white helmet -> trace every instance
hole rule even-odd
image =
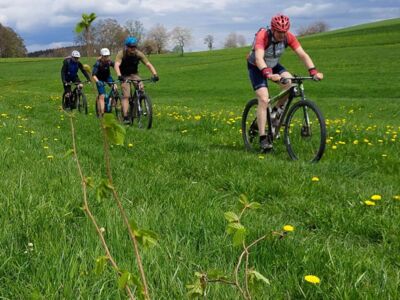
[[[109,56],[110,54],[110,50],[107,48],[102,48],[100,51],[101,56]]]
[[[79,52],[80,51],[75,50],[73,52],[72,50],[71,56],[76,58],[80,58],[81,56]]]

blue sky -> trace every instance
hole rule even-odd
[[[128,20],[138,20],[142,22],[147,30],[158,23],[164,25],[169,31],[176,26],[191,28],[193,41],[188,48],[195,51],[207,49],[202,40],[208,34],[212,34],[215,38],[215,47],[222,47],[227,35],[232,32],[244,35],[248,43],[252,41],[254,34],[259,28],[268,24],[271,17],[278,12],[286,14],[291,18],[292,27],[291,31],[296,32],[301,26],[305,26],[316,21],[324,21],[333,29],[385,19],[400,17],[400,0],[304,0],[300,1],[294,0],[283,1],[271,0],[181,0],[86,0],[82,1],[60,0],[0,0],[0,23],[13,28],[24,40],[29,52],[44,49],[72,44],[74,37],[73,31],[76,23],[80,20],[82,13],[96,13],[98,19],[112,18],[123,24]]]

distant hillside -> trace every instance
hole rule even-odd
[[[40,50],[38,51],[30,52],[26,55],[29,57],[65,57],[69,55],[70,55],[73,50],[77,50],[81,52],[83,54],[84,50],[82,46],[67,46],[69,47],[64,47],[53,49]]]

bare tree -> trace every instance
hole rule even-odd
[[[184,52],[184,47],[192,41],[192,37],[191,30],[187,28],[183,28],[178,26],[173,29],[170,34],[172,40],[175,44],[180,50],[181,56],[183,56]]]
[[[98,49],[106,47],[110,49],[114,53],[123,46],[123,41],[127,34],[125,28],[120,25],[117,20],[109,18],[108,19],[102,20],[96,23],[93,27],[93,36],[95,44]]]
[[[224,48],[235,48],[239,46],[241,46],[241,47],[246,45],[246,40],[244,36],[236,33],[235,32],[231,32],[227,37],[225,41]]]
[[[148,34],[148,38],[154,41],[157,49],[157,53],[159,54],[165,51],[166,46],[168,43],[169,37],[168,33],[166,29],[163,25],[159,24],[155,25],[152,29],[151,28]]]
[[[327,23],[320,21],[313,23],[305,27],[301,27],[298,31],[298,35],[300,36],[304,36],[318,33],[325,32],[329,30],[329,26]]]
[[[125,28],[129,36],[133,36],[137,38],[139,43],[141,43],[143,40],[145,36],[144,31],[145,33],[145,30],[142,22],[141,22],[137,20],[133,21],[134,20],[127,20],[124,27]]]
[[[204,44],[206,44],[209,50],[212,50],[213,48],[214,38],[213,36],[209,34],[210,35],[207,35],[204,39]]]
[[[239,47],[242,47],[247,45],[246,39],[243,35],[239,34],[238,36],[237,34],[237,40]]]

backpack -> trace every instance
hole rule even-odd
[[[266,30],[268,35],[268,42],[266,46],[265,45],[265,49],[268,49],[269,47],[273,42],[272,40],[273,36],[272,30],[268,27],[265,28],[263,27],[256,32],[255,36],[262,30]],[[288,46],[287,36],[286,35],[284,41],[285,48],[289,47]],[[255,40],[254,38],[254,42],[255,44]],[[278,43],[273,43],[276,44]],[[275,48],[274,51],[275,53]]]

